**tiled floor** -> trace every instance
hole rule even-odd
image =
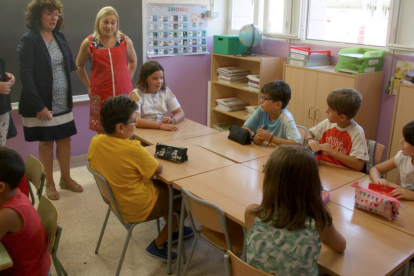
[[[101,245],[99,254],[94,253],[96,245],[107,209],[102,200],[92,175],[88,172],[84,162],[72,163],[72,177],[84,186],[84,192],[79,194],[64,190],[58,190],[60,194],[60,199],[54,202],[60,213],[60,224],[63,229],[58,252],[58,256],[69,275],[84,276],[96,275],[103,276],[115,274],[127,232],[113,215],[111,214]],[[156,226],[155,221],[139,225],[134,229],[120,275],[166,275],[167,264],[153,258],[145,253],[145,248],[156,236]],[[188,275],[225,275],[223,258],[221,254],[199,241],[189,269]],[[186,252],[189,252],[193,237],[185,242]],[[55,182],[59,182],[60,174],[57,167],[54,174]],[[173,274],[175,274],[175,264],[173,264]],[[51,274],[56,275],[54,267]]]

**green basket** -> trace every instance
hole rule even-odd
[[[248,50],[245,46],[240,43],[239,36],[237,35],[214,35],[214,41],[213,52],[215,53],[229,55],[237,55],[245,53]]]
[[[348,48],[342,49],[338,52],[338,56],[342,56],[347,57],[359,59],[371,59],[384,58],[385,50],[373,49],[358,47],[354,48]]]

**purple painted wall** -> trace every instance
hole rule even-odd
[[[395,64],[397,60],[414,62],[414,58],[409,56],[395,55],[394,62],[392,60],[392,55],[386,53],[385,58],[385,62],[383,67],[384,75],[380,112],[378,123],[378,127],[376,139],[379,143],[384,144],[388,149],[388,146],[394,108],[395,97],[388,95],[384,92],[387,84],[390,79],[390,77],[394,75]],[[266,55],[284,57],[288,55],[288,49],[289,43],[271,40],[262,40],[261,44],[255,48],[255,52]],[[331,64],[336,64],[338,59],[338,51],[342,48],[331,47],[327,47],[312,45],[308,45],[292,44],[292,46],[309,46],[313,49],[324,50],[331,50],[332,57],[331,60]],[[391,68],[393,72],[390,72]]]

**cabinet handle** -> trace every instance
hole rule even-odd
[[[318,117],[317,119],[316,116],[317,111],[319,111],[319,110],[317,107],[314,112],[313,120],[314,118],[314,120],[319,121]]]
[[[309,106],[308,113],[308,118],[312,119],[311,115],[310,112],[311,114],[311,109],[313,109],[312,105],[310,108]]]

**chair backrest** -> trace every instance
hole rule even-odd
[[[226,274],[228,276],[265,276],[272,275],[257,269],[251,266],[236,256],[235,254],[228,250],[226,255],[225,253],[224,258],[225,262]]]
[[[217,205],[213,203],[203,200],[191,194],[184,186],[181,190],[182,192],[182,199],[184,202],[186,209],[191,216],[188,217],[193,217],[201,224],[207,228],[220,233],[224,234],[226,238],[227,248],[232,249],[228,233],[226,221],[224,213],[221,208]]]
[[[126,226],[126,222],[123,220],[118,208],[115,198],[109,185],[106,179],[100,174],[91,169],[89,161],[87,163],[87,167],[90,173],[93,175],[99,190],[102,198],[105,203],[110,205],[112,210],[114,213],[124,226]]]
[[[31,190],[30,185],[30,183],[36,187],[36,191],[39,199],[39,201],[41,197],[46,175],[44,172],[44,167],[42,163],[36,158],[32,155],[28,155],[25,165],[25,174],[29,185],[29,189]]]
[[[296,125],[297,128],[301,135],[302,145],[305,146],[306,146],[306,138],[308,131],[309,130],[305,127],[300,125]]]
[[[58,225],[60,218],[58,211],[55,206],[49,199],[44,196],[42,196],[37,210],[40,217],[43,223],[44,227],[46,231],[49,242],[49,253],[52,254],[52,251],[54,247],[56,236],[56,234],[58,230]]]
[[[367,144],[369,160],[366,163],[366,171],[369,175],[369,171],[372,167],[381,162],[382,157],[385,149],[385,146],[373,140],[367,140]]]

